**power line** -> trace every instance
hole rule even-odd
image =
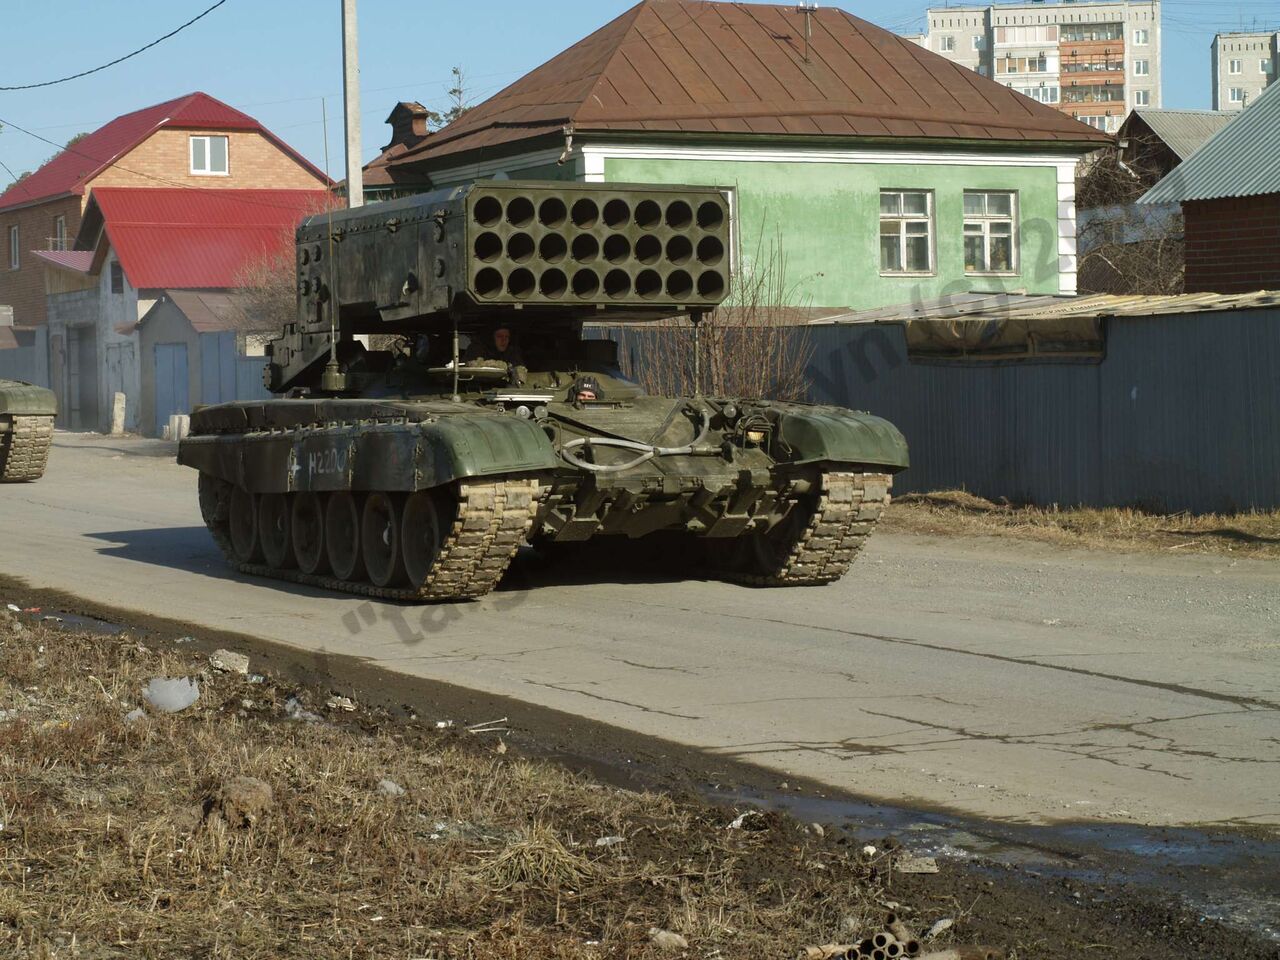
[[[227,2],[227,0],[219,0],[195,17],[163,36],[123,56],[94,68],[54,80],[31,84],[11,86],[0,86],[0,91],[19,91],[47,87],[78,79],[101,71],[132,58],[181,32]]]

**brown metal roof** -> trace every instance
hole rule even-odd
[[[1054,142],[1070,148],[1110,143],[1111,137],[870,23],[833,7],[813,12],[809,60],[805,61],[805,15],[794,6],[681,0],[644,0],[627,12],[466,113],[463,117],[389,162],[394,167],[555,133],[570,123],[576,131],[985,140],[1000,143]]]

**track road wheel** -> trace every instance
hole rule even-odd
[[[283,494],[271,493],[259,495],[258,522],[258,529],[263,555],[268,566],[279,569],[293,567],[293,557],[290,506],[288,497]]]
[[[448,528],[442,522],[441,513],[435,494],[430,491],[422,491],[409,496],[404,506],[401,524],[401,546],[406,573],[411,586],[420,588],[428,582],[439,555]]]
[[[229,500],[229,532],[231,545],[234,556],[239,562],[247,564],[259,563],[262,558],[259,545],[257,504],[255,495],[237,486],[232,490]]]
[[[821,473],[811,491],[796,503],[786,517],[767,532],[755,532],[726,544],[709,547],[713,567],[726,578],[759,586],[787,586],[818,585],[833,582],[845,573],[876,524],[887,501],[892,479],[890,475],[841,471]]]
[[[355,497],[350,492],[342,491],[330,495],[325,512],[325,541],[326,555],[334,575],[341,580],[354,582],[364,579],[365,571],[361,551],[361,523],[360,510]]]
[[[290,527],[294,559],[299,569],[306,574],[322,574],[328,571],[328,561],[325,548],[324,525],[324,506],[320,496],[314,493],[299,493],[294,495],[291,511]]]
[[[405,579],[405,565],[401,547],[401,513],[400,498],[393,494],[374,492],[367,496],[363,510],[361,529],[361,542],[363,558],[370,579],[376,586],[385,587],[402,584]]]
[[[210,474],[200,473],[198,479],[198,497],[202,518],[219,548],[229,560],[233,555],[229,535],[229,501],[233,486],[229,483]]]

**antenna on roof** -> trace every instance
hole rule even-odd
[[[795,9],[805,15],[805,25],[804,36],[805,42],[804,61],[806,64],[810,63],[810,54],[812,15],[818,10],[818,3],[814,0],[802,0]]]

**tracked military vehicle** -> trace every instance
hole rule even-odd
[[[47,463],[57,408],[55,394],[51,391],[23,381],[0,380],[0,482],[19,482],[36,480],[43,476]]]
[[[634,538],[670,536],[683,554],[695,550],[712,574],[763,586],[831,583],[845,572],[886,505],[892,474],[908,465],[905,444],[897,429],[875,416],[839,408],[738,397],[651,397],[621,372],[615,342],[582,336],[585,321],[654,320],[683,313],[695,320],[722,303],[730,291],[730,215],[724,194],[711,188],[493,181],[311,217],[297,231],[297,317],[270,346],[265,383],[280,399],[198,408],[178,460],[199,470],[199,500],[205,523],[232,565],[240,571],[373,596],[418,601],[479,597],[494,588],[521,545],[615,537],[621,551]]]

